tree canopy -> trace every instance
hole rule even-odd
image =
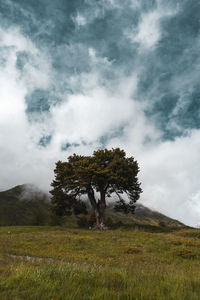
[[[115,209],[127,213],[133,213],[135,208],[135,203],[139,198],[142,191],[137,175],[138,175],[139,169],[137,161],[132,157],[126,157],[125,151],[118,148],[110,150],[107,149],[94,151],[92,156],[85,156],[73,154],[72,156],[69,156],[66,162],[59,161],[56,163],[55,174],[55,178],[51,184],[53,188],[50,192],[52,195],[52,204],[56,212],[64,215],[69,214],[72,212],[74,206],[76,206],[82,195],[87,195],[96,217],[96,223],[97,227],[103,229],[105,226],[105,218],[106,200],[114,193],[119,197],[115,204]],[[128,201],[123,198],[126,193]]]

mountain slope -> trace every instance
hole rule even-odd
[[[49,196],[34,186],[35,185],[23,184],[25,185],[20,185],[6,191],[0,193],[0,225],[41,225],[49,223],[49,213],[50,209]]]
[[[50,196],[33,185],[27,184],[23,184],[25,185],[20,185],[6,191],[0,192],[0,226],[13,225],[46,225],[51,223],[52,221],[50,214]],[[126,215],[122,213],[115,212],[112,207],[112,205],[108,207],[106,213],[106,217],[112,219],[113,223],[121,222],[125,224],[131,224],[159,226],[169,226],[180,227],[185,225],[180,222],[170,218],[156,211],[154,211],[138,203],[134,215],[130,214]],[[76,226],[77,221],[77,217],[73,216],[69,217],[70,216],[62,218],[61,222],[65,222],[67,226]],[[53,223],[59,222],[55,217]]]
[[[115,222],[118,220],[125,224],[131,224],[146,225],[159,226],[163,227],[165,226],[176,227],[180,227],[185,226],[184,224],[177,220],[173,219],[158,212],[150,209],[146,207],[141,204],[137,204],[136,207],[134,215],[130,214],[126,215],[122,213],[116,212],[111,208],[107,210],[107,217],[109,217]]]

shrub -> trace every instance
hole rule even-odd
[[[87,228],[94,227],[94,226],[96,222],[95,214],[93,213],[91,213],[89,217],[89,218],[85,216],[79,216],[77,222],[78,227],[81,228]]]
[[[88,220],[86,216],[80,216],[82,217],[78,217],[77,224],[79,228],[88,228],[89,227],[88,224]]]
[[[117,222],[113,225],[117,228],[122,227],[124,224],[121,220]]]
[[[180,249],[177,249],[173,251],[173,255],[181,257],[185,259],[192,259],[197,258],[197,254],[188,249],[184,248]]]
[[[111,228],[112,228],[114,224],[111,218],[109,216],[106,220],[106,226],[110,227]]]
[[[129,254],[134,254],[142,252],[142,251],[141,247],[128,247],[130,248],[126,248],[124,252],[124,253]]]
[[[176,246],[181,245],[183,244],[183,241],[179,240],[174,240],[171,242],[173,245],[178,245]]]
[[[166,223],[165,222],[161,220],[162,221],[158,221],[160,222],[158,223],[160,227],[166,227]]]
[[[94,226],[96,223],[96,218],[94,212],[90,214],[88,221],[88,227],[94,227]]]

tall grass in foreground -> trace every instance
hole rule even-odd
[[[35,266],[21,263],[12,265],[8,271],[9,276],[2,276],[0,284],[0,291],[1,299],[27,299],[57,300],[66,299],[86,300],[93,299],[103,299],[107,300],[112,299],[157,300],[155,299],[163,300],[167,299],[174,300],[199,300],[200,284],[200,278],[195,275],[192,269],[188,266],[187,271],[175,266],[145,264],[133,267],[126,270],[119,268],[79,266],[76,264],[67,264],[39,265]]]
[[[200,300],[200,284],[199,231],[186,230],[178,232],[157,234],[140,231],[111,231],[103,233],[80,230],[68,230],[47,228],[41,229],[33,228],[29,229],[17,228],[12,237],[8,236],[6,229],[0,230],[0,300],[63,300],[67,299],[84,300],[101,299],[108,300],[112,299],[127,300]],[[13,258],[8,255],[14,253],[18,255],[31,255],[37,257],[51,257],[53,261],[36,259],[28,261],[22,258]]]

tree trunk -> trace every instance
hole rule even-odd
[[[106,207],[105,196],[105,191],[102,189],[100,192],[100,199],[97,204],[97,209],[95,209],[96,223],[96,225],[97,229],[104,230],[108,229],[105,224],[105,211]]]
[[[88,197],[89,199],[95,214],[96,220],[96,225],[94,229],[103,230],[109,229],[105,226],[105,211],[106,207],[105,198],[105,192],[104,190],[100,191],[100,199],[97,204],[95,197],[93,189],[91,187],[88,191]]]
[[[107,228],[105,224],[105,218],[104,211],[101,211],[101,209],[98,209],[94,210],[94,211],[96,219],[96,225],[95,229],[104,230],[108,229]]]

